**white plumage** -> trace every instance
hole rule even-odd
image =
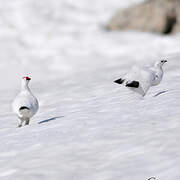
[[[21,91],[17,96],[13,102],[12,105],[14,113],[16,113],[19,119],[18,123],[18,127],[21,127],[23,122],[25,121],[25,125],[28,125],[31,117],[33,117],[35,115],[39,108],[38,100],[36,98],[32,93],[28,85],[30,80],[32,80],[28,77],[23,77],[21,87]]]
[[[168,62],[165,60],[160,60],[162,61],[158,61],[151,67],[143,67],[133,66],[133,67],[130,72],[127,73],[124,77],[114,81],[115,83],[122,84],[134,91],[137,92],[143,96],[145,95],[151,86],[155,86],[159,84],[161,82],[163,75],[163,71],[162,67],[165,62]]]

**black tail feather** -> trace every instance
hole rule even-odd
[[[137,81],[133,81],[131,82],[126,84],[127,88],[128,87],[138,88],[139,86],[139,82]]]
[[[118,84],[122,84],[124,81],[124,79],[120,78],[120,79],[113,81]]]
[[[24,110],[25,109],[29,110],[29,108],[25,106],[23,106],[18,109],[20,110]]]

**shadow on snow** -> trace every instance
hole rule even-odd
[[[64,117],[65,116],[59,116],[51,118],[38,122],[38,124],[41,124],[46,123],[50,121],[56,120],[56,119]]]
[[[168,92],[168,90],[164,91],[162,91],[158,93],[155,95],[153,96],[156,97],[164,93]]]

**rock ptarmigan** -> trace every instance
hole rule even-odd
[[[158,85],[161,81],[163,76],[163,71],[162,66],[168,61],[166,60],[161,60],[156,62],[155,62],[154,66],[150,67],[143,67],[133,66],[132,68],[124,77],[114,81],[116,83],[125,85],[128,88],[142,95],[143,96],[145,96],[150,87]]]
[[[21,127],[23,122],[25,121],[25,125],[29,125],[30,118],[34,116],[38,110],[39,108],[38,100],[36,98],[32,93],[28,85],[31,78],[27,77],[23,77],[21,85],[21,90],[20,92],[15,99],[12,104],[13,109],[14,113],[16,113],[19,119],[18,122],[18,127]]]

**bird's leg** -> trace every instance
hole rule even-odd
[[[20,118],[19,117],[18,123],[18,127],[22,127],[23,120]]]
[[[29,123],[30,119],[28,118],[26,118],[25,123],[25,125],[29,125]]]

